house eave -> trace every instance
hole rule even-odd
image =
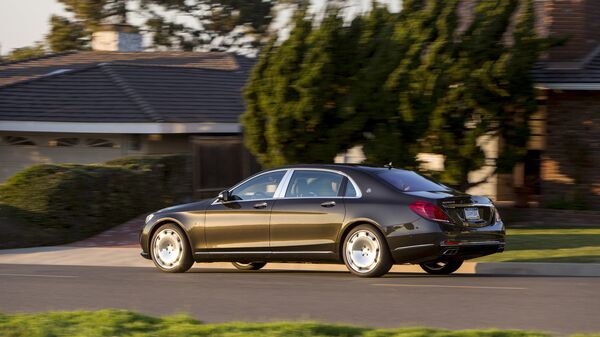
[[[35,121],[4,121],[0,120],[0,131],[39,132],[70,133],[89,133],[112,134],[187,134],[220,133],[241,133],[241,127],[239,123],[140,123],[100,122],[57,122]]]
[[[535,87],[539,89],[552,90],[587,90],[591,91],[600,90],[600,83],[537,83]]]

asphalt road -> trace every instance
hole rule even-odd
[[[204,322],[232,321],[315,320],[381,327],[424,326],[458,329],[473,328],[491,328],[532,329],[562,333],[585,332],[600,332],[600,278],[534,277],[463,275],[443,276],[429,276],[421,274],[393,274],[377,279],[363,279],[339,272],[308,272],[274,271],[243,272],[212,269],[195,269],[185,274],[166,274],[150,268],[53,266],[30,265],[0,265],[0,312],[35,312],[39,311],[117,308],[133,310],[154,315],[187,313]]]

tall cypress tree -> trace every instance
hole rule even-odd
[[[498,117],[497,133],[502,140],[496,164],[499,172],[504,173],[510,173],[515,165],[524,159],[527,151],[527,143],[529,139],[529,120],[531,116],[537,109],[535,88],[533,80],[528,71],[533,67],[541,52],[551,46],[557,44],[559,40],[537,37],[535,30],[535,10],[533,0],[524,0],[521,5],[521,11],[518,17],[512,37],[512,45],[496,64],[493,70],[498,82],[497,99],[502,107]]]
[[[288,39],[276,47],[277,41],[273,40],[262,54],[252,74],[245,92],[248,109],[241,119],[244,126],[245,142],[249,149],[256,155],[259,162],[266,167],[289,163],[283,146],[289,143],[290,130],[294,129],[293,120],[287,117],[292,116],[300,98],[300,93],[295,84],[299,79],[304,56],[308,48],[307,40],[312,30],[312,21],[305,19],[306,11],[300,11],[295,15],[294,27]]]
[[[383,163],[392,161],[398,166],[417,168],[416,154],[423,152],[443,154],[446,168],[439,176],[444,182],[464,190],[476,183],[469,182],[469,173],[483,166],[486,158],[479,143],[483,135],[499,135],[506,138],[498,159],[499,169],[508,171],[523,157],[528,137],[528,118],[535,109],[535,89],[527,74],[548,42],[535,36],[533,1],[506,0],[480,1],[475,8],[473,20],[464,33],[457,34],[457,8],[460,0],[405,0],[401,13],[393,14],[377,6],[366,16],[355,20],[350,26],[344,25],[335,13],[328,16],[317,29],[303,15],[298,17],[290,39],[280,45],[270,44],[256,67],[246,94],[249,111],[243,116],[247,143],[263,164],[268,166],[299,162],[329,162],[337,152],[358,144],[362,144],[368,163]],[[521,9],[512,37],[513,43],[506,43],[511,20],[519,7]]]
[[[434,145],[434,152],[444,155],[444,170],[440,175],[441,180],[462,190],[466,190],[474,184],[468,180],[469,172],[479,169],[485,164],[485,154],[478,143],[482,136],[493,129],[499,106],[492,97],[494,88],[492,69],[505,50],[502,39],[509,25],[511,17],[517,6],[517,0],[480,1],[475,10],[473,22],[461,38],[461,43],[457,45],[452,64],[444,74],[449,84],[443,95],[436,103],[431,116],[431,124],[427,140]]]

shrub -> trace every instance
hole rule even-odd
[[[48,228],[65,229],[64,243],[86,237],[121,223],[146,212],[167,206],[182,200],[191,194],[191,176],[188,157],[179,155],[169,155],[119,159],[100,165],[47,164],[35,165],[16,174],[0,186],[0,203],[20,218],[31,224]]]

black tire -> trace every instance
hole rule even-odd
[[[194,262],[191,249],[187,237],[181,228],[174,224],[171,223],[160,226],[154,233],[151,242],[150,249],[149,249],[152,260],[157,268],[164,272],[177,273],[183,273],[190,269]],[[157,242],[162,235],[166,235],[170,237],[169,240],[163,239],[172,243],[175,248],[173,251],[177,250],[179,254],[174,262],[169,265],[158,256],[156,256],[158,251]]]
[[[351,230],[344,239],[342,247],[342,253],[343,259],[349,271],[355,275],[362,277],[379,277],[387,273],[391,268],[393,264],[393,260],[388,247],[386,239],[378,229],[370,225],[359,225]],[[356,258],[358,254],[365,256],[367,263],[369,263],[367,267],[363,267],[353,261],[353,257]],[[352,249],[349,245],[361,245],[361,243],[355,240],[362,239],[365,243],[365,247],[361,252]],[[378,250],[373,257],[368,257],[372,249]],[[374,244],[378,244],[378,249],[374,246],[367,247],[370,241]],[[353,239],[353,243],[349,242]],[[355,253],[350,253],[351,250]],[[362,235],[367,233],[369,235]]]
[[[236,262],[232,262],[233,266],[240,270],[258,270],[262,268],[266,265],[266,262],[254,262],[246,263]]]
[[[454,272],[460,268],[464,261],[461,259],[447,259],[445,260],[441,260],[423,263],[420,264],[421,268],[425,271],[430,274],[437,275],[446,275],[450,274]]]

